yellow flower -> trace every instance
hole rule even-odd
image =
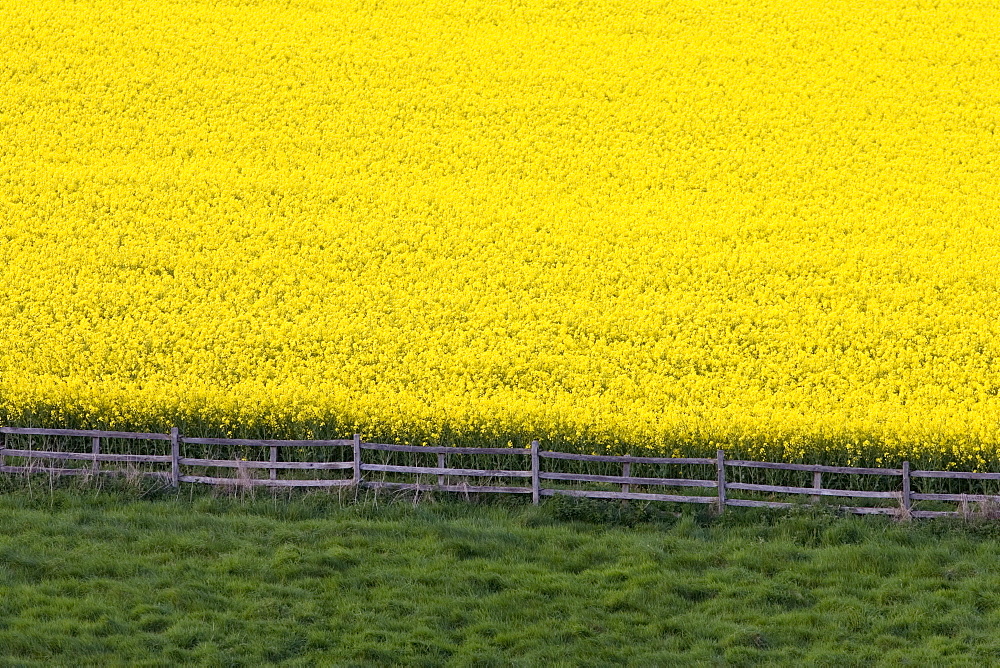
[[[192,421],[216,432],[374,433],[411,443],[478,438],[520,444],[534,437],[676,453],[738,447],[762,457],[826,458],[918,456],[982,467],[997,461],[1000,403],[1000,227],[996,121],[1000,76],[993,54],[1000,16],[989,3],[953,3],[889,12],[873,3],[710,0],[701,3],[523,2],[485,6],[475,0],[293,3],[263,0],[230,12],[204,0],[192,0],[175,12],[156,0],[92,0],[69,11],[61,0],[25,0],[4,9],[0,31],[0,419],[127,426]]]

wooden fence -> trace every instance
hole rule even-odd
[[[824,497],[869,499],[884,505],[842,506],[843,510],[859,514],[881,514],[918,518],[962,515],[971,503],[1000,505],[1000,495],[912,492],[911,483],[914,478],[1000,481],[1000,473],[911,470],[907,461],[899,469],[846,467],[737,460],[728,460],[721,449],[714,458],[674,458],[577,454],[540,450],[537,440],[525,449],[414,446],[363,442],[357,433],[351,440],[269,440],[184,437],[175,427],[169,434],[32,428],[0,427],[0,473],[67,475],[127,474],[158,477],[176,488],[181,482],[238,487],[347,487],[399,490],[530,495],[536,505],[545,496],[566,495],[586,498],[711,504],[721,512],[728,506],[786,508],[796,504],[791,501],[762,500],[760,496],[803,496],[813,503]],[[728,477],[742,468],[812,473],[812,487],[733,482]],[[823,487],[823,474],[879,476],[899,479],[891,491]],[[712,477],[663,477],[632,475],[635,466],[701,467],[703,472],[715,468]],[[366,461],[365,453],[436,455],[436,467]],[[449,466],[449,460],[465,455],[510,458],[515,467],[485,469]],[[268,454],[268,459],[188,457],[189,445],[199,449],[239,449]],[[63,444],[77,438],[76,450],[9,447],[10,436],[45,438]],[[106,442],[143,441],[148,449],[162,448],[164,454],[115,454],[102,447]],[[280,454],[291,451],[306,452],[340,449],[340,461],[295,461]],[[568,460],[575,467],[620,465],[620,474],[614,475],[546,470]],[[960,503],[959,511],[915,510],[913,504],[922,501]],[[207,474],[218,469],[229,469],[231,477]],[[288,477],[309,472],[322,477]],[[703,493],[676,493],[693,487]]]

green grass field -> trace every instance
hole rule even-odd
[[[672,514],[652,507],[554,499],[542,506],[481,504],[437,499],[416,504],[370,496],[354,504],[324,495],[238,499],[184,490],[178,495],[148,490],[53,486],[8,479],[0,483],[0,665],[347,665],[757,665],[985,665],[1000,662],[1000,527],[987,522],[930,521],[905,525],[874,517],[843,518],[817,508],[784,513],[732,511],[723,517]]]

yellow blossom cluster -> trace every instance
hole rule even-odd
[[[178,422],[207,432],[364,433],[417,441],[545,439],[566,446],[692,452],[724,447],[753,456],[861,461],[922,457],[949,466],[994,467],[1000,458],[1000,13],[990,0],[681,0],[677,2],[533,0],[26,0],[5,5],[0,24],[0,419],[22,424],[160,427]]]

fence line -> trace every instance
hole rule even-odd
[[[807,496],[814,503],[825,497],[895,500],[891,506],[843,506],[844,511],[860,514],[885,514],[919,518],[960,515],[967,511],[969,503],[1000,504],[1000,495],[978,494],[922,493],[911,491],[912,478],[1000,481],[1000,473],[911,470],[907,461],[898,469],[797,464],[726,459],[721,448],[714,458],[683,458],[577,454],[539,450],[538,440],[524,449],[401,445],[363,442],[357,433],[352,439],[298,440],[207,438],[185,437],[174,427],[169,434],[89,430],[0,427],[0,472],[63,475],[135,474],[165,479],[174,487],[187,483],[243,487],[306,488],[355,487],[377,489],[471,493],[530,494],[535,505],[544,497],[563,495],[586,498],[712,504],[721,512],[727,507],[788,508],[796,503],[755,498],[732,498],[729,492]],[[739,468],[812,472],[812,487],[731,482],[728,471]],[[886,476],[900,478],[898,491],[879,491],[823,487],[823,474]],[[76,437],[90,439],[88,452],[8,447],[8,436]],[[267,460],[223,459],[184,456],[184,446],[221,446],[268,449]],[[713,466],[716,474],[711,478],[634,476],[634,465]],[[476,468],[447,466],[449,456],[482,455],[513,457],[528,468]],[[101,451],[106,440],[169,442],[170,454],[118,454]],[[348,450],[350,458],[337,461],[281,461],[280,452],[289,448],[328,448]],[[621,475],[542,470],[544,460],[586,463],[621,464]],[[364,461],[365,453],[410,453],[436,455],[436,467]],[[281,473],[310,472],[347,471],[348,477],[302,479],[278,477]],[[913,510],[913,503],[923,501],[960,503],[960,511]],[[676,494],[664,492],[636,491],[634,487],[701,488],[713,494]],[[150,464],[164,470],[130,471],[101,465],[108,464]],[[190,469],[233,469],[235,477],[221,477]],[[615,486],[619,489],[580,489],[579,484]],[[411,482],[387,479],[386,474],[417,477]],[[577,488],[558,487],[551,483],[578,483]],[[89,462],[90,466],[70,467],[66,462]],[[256,471],[267,471],[267,477],[255,477]],[[430,476],[435,482],[421,481],[421,476]],[[380,480],[365,474],[382,474]]]

